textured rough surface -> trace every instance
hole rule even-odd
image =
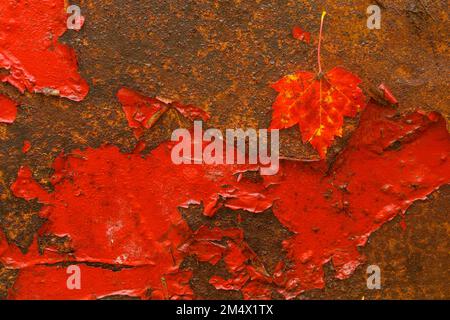
[[[446,1],[377,1],[382,7],[382,30],[372,31],[366,28],[366,11],[369,1],[328,1],[324,2],[274,1],[244,2],[236,1],[157,1],[115,1],[79,1],[86,22],[80,32],[68,31],[61,40],[76,49],[82,77],[88,81],[92,90],[83,102],[79,103],[42,95],[20,94],[8,84],[0,84],[0,92],[21,104],[20,111],[14,124],[0,124],[0,225],[10,241],[25,252],[42,222],[36,214],[42,206],[35,201],[28,202],[14,197],[9,190],[21,165],[30,166],[35,180],[50,189],[51,164],[62,151],[67,153],[76,148],[97,147],[105,143],[116,145],[124,152],[133,151],[137,143],[114,94],[123,86],[131,87],[149,96],[167,97],[208,110],[211,115],[210,126],[219,128],[250,127],[267,127],[270,120],[270,107],[277,94],[268,86],[284,75],[315,65],[315,49],[291,37],[292,27],[297,24],[312,34],[311,44],[317,42],[318,18],[323,8],[329,13],[326,21],[322,57],[324,69],[340,64],[362,78],[362,86],[369,95],[382,82],[386,83],[399,101],[399,110],[404,112],[419,108],[429,111],[438,111],[448,119],[449,111],[448,100],[448,15]],[[364,251],[368,264],[379,264],[382,270],[383,290],[369,291],[365,285],[365,267],[358,268],[350,279],[333,281],[330,265],[327,289],[304,293],[301,298],[450,298],[446,282],[448,275],[448,208],[450,189],[443,187],[425,201],[414,204],[406,216],[406,230],[400,229],[398,219],[385,225],[372,237]],[[281,256],[281,243],[289,234],[270,213],[251,217],[244,229],[245,237],[270,270]],[[191,286],[198,295],[208,298],[239,298],[239,294],[214,290],[207,280],[213,275],[226,274],[226,267],[220,263],[213,267],[197,261],[185,260],[183,264],[193,267],[194,275]],[[288,130],[282,133],[282,155],[294,158],[314,158],[317,154],[307,145],[303,145],[298,130]],[[169,112],[152,129],[144,133],[145,153],[165,139],[178,124],[176,114]],[[236,214],[224,211],[211,220],[190,212],[184,215],[189,225],[204,223],[231,226],[236,223],[228,216]],[[0,268],[0,289],[3,296],[18,272]],[[330,149],[330,160],[346,143],[346,135]],[[349,120],[345,126],[345,132],[352,132],[357,123]],[[33,147],[25,154],[21,151],[26,139]],[[270,236],[254,225],[271,226]]]

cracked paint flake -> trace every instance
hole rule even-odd
[[[22,152],[25,154],[28,153],[32,146],[30,141],[28,140],[24,140],[22,148]]]
[[[311,35],[309,32],[304,31],[301,27],[297,26],[294,26],[292,30],[292,36],[296,39],[304,42],[308,44],[310,43]]]
[[[121,88],[117,93],[117,98],[121,104],[130,128],[132,128],[136,139],[140,138],[146,129],[150,129],[160,118],[162,115],[170,109],[173,109],[186,118],[192,121],[197,120],[195,119],[206,121],[209,119],[209,115],[201,109],[191,105],[185,105],[168,99],[147,97],[131,89],[125,88]]]
[[[10,124],[14,122],[16,118],[17,114],[17,104],[6,96],[0,94],[0,123],[5,123]]]

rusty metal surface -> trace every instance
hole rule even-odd
[[[437,110],[449,119],[449,97],[448,4],[446,0],[352,1],[273,1],[152,0],[140,1],[122,0],[70,1],[80,6],[87,21],[80,32],[68,31],[61,40],[74,47],[77,53],[82,76],[89,81],[91,90],[84,102],[77,103],[62,99],[29,94],[21,95],[13,88],[0,83],[0,93],[6,93],[21,104],[16,122],[11,125],[0,125],[0,223],[9,240],[26,250],[41,222],[35,213],[40,205],[20,200],[11,195],[8,187],[14,180],[20,165],[29,164],[37,181],[51,188],[48,178],[52,161],[60,152],[109,143],[119,146],[123,152],[132,150],[136,143],[114,94],[125,85],[151,96],[161,96],[196,105],[211,112],[210,126],[220,129],[242,127],[268,127],[272,104],[276,94],[268,85],[283,76],[300,69],[316,70],[316,48],[300,43],[291,37],[291,29],[296,23],[316,36],[322,9],[327,9],[322,58],[325,69],[341,64],[362,78],[366,92],[370,92],[381,82],[388,84],[400,102],[400,112],[414,109]],[[367,290],[364,265],[351,278],[343,281],[332,279],[332,270],[327,270],[327,288],[303,294],[302,299],[375,298],[395,299],[434,298],[450,298],[450,292],[446,284],[449,278],[449,210],[450,188],[446,187],[434,193],[428,200],[416,204],[408,211],[406,232],[401,229],[397,221],[392,221],[373,235],[364,251],[370,264],[379,264],[382,270],[382,290]],[[245,229],[247,240],[271,271],[275,258],[281,257],[281,242],[288,234],[270,213],[252,218]],[[213,272],[220,273],[220,265],[213,268],[193,261],[184,262],[195,269],[192,286],[196,292],[209,298],[239,298],[239,294],[214,290],[206,281]],[[298,130],[292,129],[282,133],[282,154],[291,157],[309,157],[314,154],[311,148],[302,144]],[[147,144],[146,152],[166,138],[177,124],[170,113],[143,137]],[[382,30],[369,30],[366,26],[366,9],[373,1],[382,7]],[[0,296],[14,282],[15,272],[0,268]],[[31,141],[33,148],[25,155],[20,151],[25,138]],[[185,215],[190,224],[198,223],[195,211]],[[227,220],[220,215],[211,223],[226,224]],[[346,143],[343,139],[336,144],[335,152]],[[271,225],[269,229],[257,228],[258,224]],[[348,122],[347,132],[356,124]]]

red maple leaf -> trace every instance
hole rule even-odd
[[[353,117],[366,106],[365,97],[358,86],[361,81],[357,76],[340,67],[336,67],[326,73],[322,72],[320,60],[320,47],[323,24],[325,13],[322,13],[318,51],[318,57],[319,73],[301,71],[284,77],[271,86],[279,93],[273,105],[272,121],[270,127],[274,129],[282,129],[291,127],[298,124],[302,135],[303,143],[309,142],[318,151],[321,158],[325,158],[328,149],[334,141],[335,136],[341,136],[344,117]]]

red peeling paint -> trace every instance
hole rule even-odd
[[[283,161],[276,183],[271,189],[275,200],[273,210],[276,217],[295,235],[283,243],[289,259],[294,262],[294,268],[283,273],[277,281],[284,285],[280,292],[290,299],[305,290],[323,287],[324,283],[322,266],[331,260],[338,279],[348,278],[364,259],[357,249],[365,244],[370,234],[386,222],[403,213],[414,201],[423,199],[439,187],[450,182],[450,167],[448,162],[450,153],[450,140],[444,119],[435,113],[425,114],[418,112],[396,118],[396,110],[383,107],[370,103],[361,118],[360,126],[353,135],[345,149],[329,169],[324,162],[310,163]]]
[[[67,281],[70,275],[67,272],[67,267],[57,266],[36,266],[22,269],[15,283],[14,288],[9,291],[9,298],[20,300],[60,300],[69,299],[73,300],[88,299],[101,299],[109,296],[118,295],[125,295],[130,297],[156,299],[192,299],[193,293],[189,287],[188,282],[191,277],[191,272],[181,272],[174,274],[168,274],[160,279],[162,285],[159,289],[153,290],[147,284],[152,283],[154,276],[154,267],[150,267],[144,266],[131,269],[123,269],[119,271],[115,271],[79,264],[81,285],[79,289],[70,289],[67,285]],[[45,286],[43,286],[42,279],[45,279]]]
[[[163,102],[155,98],[150,98],[142,95],[132,90],[126,88],[122,88],[117,92],[117,97],[122,105],[123,110],[127,119],[129,127],[134,129],[134,134],[137,139],[142,135],[145,129],[151,128],[167,109],[167,105]]]
[[[238,228],[223,229],[217,228],[213,228],[211,229],[205,226],[202,226],[196,231],[191,240],[186,243],[179,249],[188,255],[195,255],[199,261],[211,263],[213,265],[217,264],[223,257],[227,247],[219,242],[225,237],[235,239],[243,239],[243,231]]]
[[[420,112],[398,117],[395,110],[370,103],[362,116],[360,126],[331,168],[323,161],[311,163],[283,160],[279,174],[274,177],[264,177],[264,184],[269,187],[264,195],[274,200],[273,213],[294,235],[282,243],[288,259],[294,264],[288,268],[281,260],[273,275],[266,275],[262,268],[251,268],[257,265],[257,257],[251,253],[243,254],[246,250],[234,245],[230,247],[229,258],[225,255],[224,260],[231,275],[228,280],[215,276],[210,281],[217,289],[240,290],[246,298],[262,298],[261,294],[272,288],[288,298],[294,298],[303,291],[324,287],[323,264],[332,261],[337,279],[348,278],[364,260],[357,247],[364,246],[370,234],[398,215],[402,215],[414,201],[423,199],[439,187],[450,182],[450,167],[448,163],[450,152],[450,140],[445,120],[436,113],[425,114]]]
[[[310,33],[305,31],[301,28],[298,26],[294,26],[292,30],[292,34],[295,39],[302,41],[309,44],[311,35]]]
[[[44,231],[61,236],[70,235],[73,247],[77,253],[77,261],[101,262],[111,264],[138,265],[157,264],[161,269],[164,264],[169,270],[173,263],[175,268],[179,262],[176,248],[186,236],[187,226],[176,208],[193,203],[215,201],[216,194],[232,195],[233,191],[230,187],[235,179],[233,166],[204,166],[192,165],[180,166],[171,163],[170,150],[173,143],[166,143],[154,150],[145,158],[138,154],[123,154],[115,147],[111,146],[83,151],[74,151],[68,156],[61,155],[54,164],[55,173],[51,178],[55,191],[48,194],[32,177],[30,169],[23,167],[19,172],[17,180],[11,187],[14,195],[28,200],[35,199],[44,204],[41,214],[52,221]],[[164,184],[154,182],[164,180]],[[92,234],[97,234],[92,240]],[[19,259],[18,265],[22,265]]]
[[[152,98],[144,96],[133,90],[126,88],[122,88],[117,92],[117,97],[121,104],[128,122],[129,127],[134,129],[134,134],[137,139],[141,137],[145,129],[151,128],[165,112],[172,108],[176,110],[182,115],[188,119],[193,120],[199,119],[204,121],[208,120],[209,116],[206,112],[192,105],[183,105],[177,102],[173,102],[169,100],[158,98]]]
[[[191,275],[179,268],[185,256],[194,255],[200,261],[216,264],[222,259],[230,277],[213,276],[208,281],[218,289],[241,291],[245,299],[271,298],[274,290],[290,300],[304,291],[324,287],[323,265],[331,261],[339,280],[348,277],[365,260],[357,248],[365,245],[370,234],[408,208],[414,201],[422,199],[441,186],[450,182],[450,139],[444,119],[439,114],[418,112],[397,116],[396,110],[370,103],[361,116],[360,126],[331,166],[324,161],[310,162],[283,160],[277,176],[264,176],[262,183],[252,183],[239,177],[238,173],[249,169],[244,166],[192,164],[174,165],[169,157],[173,142],[162,144],[146,156],[120,153],[116,147],[110,145],[59,156],[54,163],[53,192],[46,192],[32,177],[29,169],[23,167],[11,188],[15,196],[36,200],[43,204],[40,215],[49,219],[39,231],[39,235],[52,234],[69,237],[73,254],[59,254],[49,247],[40,256],[35,241],[26,255],[0,238],[0,261],[8,267],[21,269],[18,280],[11,290],[10,297],[42,299],[55,297],[52,292],[65,285],[67,275],[56,267],[38,265],[65,262],[104,263],[127,268],[113,273],[98,267],[85,267],[88,288],[79,294],[61,289],[57,298],[96,298],[122,292],[143,298],[168,299],[193,297],[188,281]],[[226,229],[201,227],[194,233],[187,225],[177,208],[203,202],[206,215],[215,215],[220,205],[259,213],[272,205],[273,214],[294,234],[282,243],[289,263],[279,262],[273,275],[268,272],[259,258],[246,242],[242,230],[238,228]],[[143,294],[150,289],[151,295]]]
[[[378,88],[383,94],[385,100],[392,104],[398,104],[398,100],[395,97],[389,88],[383,83],[381,84],[380,84]]]
[[[28,167],[24,166],[19,169],[18,175],[16,180],[11,187],[13,194],[18,197],[28,200],[37,199],[37,198],[41,199],[46,198],[47,194],[40,184],[35,181],[32,176],[32,171]]]
[[[388,87],[383,83],[378,86],[378,88],[383,94],[384,99],[388,102],[394,104],[398,104],[398,100],[397,99]]]
[[[29,1],[0,1],[0,67],[9,70],[9,74],[0,77],[1,81],[10,83],[22,92],[27,91],[63,97],[77,101],[83,100],[89,91],[86,81],[82,79],[77,70],[77,61],[74,50],[65,45],[59,43],[58,39],[63,35],[67,28],[66,22],[68,17],[66,10],[66,0],[31,0]]]
[[[41,298],[50,298],[46,291],[52,291],[55,279],[51,268],[43,269],[37,265],[70,261],[100,263],[131,268],[130,273],[136,268],[146,267],[148,274],[144,282],[136,280],[129,285],[136,283],[155,292],[164,292],[168,286],[176,286],[177,275],[186,274],[178,269],[185,255],[183,247],[193,237],[177,207],[203,202],[207,207],[210,201],[215,202],[218,194],[224,199],[234,196],[236,188],[231,186],[237,182],[235,176],[236,166],[174,165],[171,160],[171,149],[174,143],[164,143],[145,157],[138,154],[122,154],[116,147],[110,146],[82,151],[74,151],[69,155],[62,155],[55,160],[53,168],[55,172],[51,179],[55,191],[49,193],[34,180],[30,168],[21,167],[16,182],[10,187],[14,195],[29,200],[35,199],[44,205],[39,214],[49,220],[40,230],[38,235],[53,234],[61,237],[68,236],[73,254],[57,254],[53,248],[46,248],[43,255],[38,254],[36,240],[25,256],[15,246],[0,242],[0,261],[8,266],[34,272],[34,267],[49,271],[37,285],[42,289],[29,294],[39,294]],[[103,295],[105,290],[100,282],[104,271],[99,269],[97,276],[99,283],[90,285],[93,294],[89,296],[81,295],[76,297],[91,297]],[[17,297],[37,298],[24,292],[19,293],[14,288]],[[60,293],[60,298],[73,298],[73,292]],[[155,293],[152,298],[175,298]],[[169,283],[166,277],[171,277],[174,284]],[[30,276],[23,279],[24,283],[30,280]],[[116,276],[120,279],[122,272],[118,272]],[[136,278],[141,273],[136,270]],[[52,279],[47,283],[45,278]],[[186,286],[185,291],[191,290]]]
[[[13,101],[5,96],[0,94],[0,123],[5,123],[10,124],[14,122],[16,118],[17,114],[17,104]]]
[[[22,151],[24,154],[28,153],[28,152],[31,148],[31,142],[29,140],[25,140],[23,143]]]
[[[196,120],[200,120],[207,121],[209,118],[209,114],[204,111],[201,109],[192,105],[183,105],[177,102],[173,102],[172,105],[178,112],[186,118],[192,121]]]

